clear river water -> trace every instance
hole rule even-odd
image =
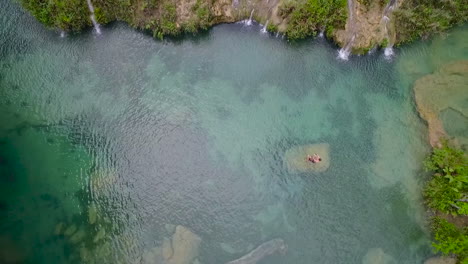
[[[114,23],[101,28],[102,34],[98,35],[91,30],[63,37],[57,32],[46,29],[12,1],[0,1],[0,256],[5,263],[142,263],[151,250],[162,245],[175,225],[185,226],[201,239],[196,263],[219,264],[239,258],[262,243],[275,238],[282,238],[289,248],[286,253],[267,256],[258,264],[364,263],[421,263],[432,255],[420,194],[424,178],[421,162],[429,150],[426,127],[418,116],[413,99],[412,84],[418,78],[432,72],[446,62],[467,57],[468,27],[460,27],[442,36],[397,48],[394,57],[386,58],[380,49],[363,56],[351,56],[348,61],[337,60],[337,47],[320,37],[293,44],[269,34],[262,34],[260,25],[229,24],[217,26],[199,36],[173,40],[159,41],[122,23]],[[296,172],[288,169],[285,153],[290,149],[317,143],[329,143],[329,168],[325,171]]]

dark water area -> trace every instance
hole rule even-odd
[[[14,3],[4,0],[0,5],[0,218],[0,263],[186,263],[166,261],[157,253],[179,225],[191,230],[201,240],[189,263],[219,264],[239,258],[267,240],[282,238],[288,247],[287,253],[268,256],[258,263],[421,263],[432,255],[421,202],[420,189],[424,180],[421,163],[428,150],[426,129],[416,113],[411,87],[415,79],[434,70],[438,65],[451,59],[468,57],[461,44],[467,33],[466,27],[456,29],[448,37],[397,49],[395,57],[386,58],[380,50],[364,56],[353,56],[347,61],[337,60],[337,49],[322,37],[293,45],[273,35],[260,33],[260,26],[239,24],[219,25],[199,37],[188,37],[181,40],[158,41],[121,23],[115,23],[102,28],[102,35],[97,35],[90,30],[61,38],[59,33],[44,28]],[[320,143],[329,144],[329,168],[324,171],[297,172],[288,165],[294,162],[284,154],[299,147]],[[450,52],[439,47],[451,46]]]

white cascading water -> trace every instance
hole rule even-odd
[[[245,24],[248,26],[251,26],[252,24],[253,19],[252,21],[252,19],[254,11],[254,9],[252,9],[249,19],[247,20]]]
[[[65,32],[63,31],[60,32],[60,37],[63,38],[65,37]]]
[[[355,38],[355,34],[354,34],[351,39],[346,45],[346,46],[338,51],[338,58],[342,59],[343,60],[348,60],[351,51],[351,47],[353,42]]]
[[[351,50],[352,44],[354,40],[356,35],[354,31],[354,14],[353,16],[354,11],[353,4],[353,0],[347,0],[347,2],[349,18],[348,22],[350,23],[349,27],[352,34],[352,36],[345,46],[338,51],[338,58],[344,60],[348,60]]]
[[[268,19],[263,27],[262,26],[261,33],[267,33],[267,28],[269,20],[268,22]]]
[[[322,31],[324,30],[320,31],[319,36],[321,38],[325,37],[324,36],[324,31]]]
[[[384,24],[384,30],[386,38],[388,41],[387,47],[385,47],[384,51],[384,55],[387,59],[391,58],[394,54],[393,47],[393,43],[389,35],[388,27],[388,23],[390,20],[389,16],[393,10],[395,5],[397,2],[397,0],[391,0],[387,5],[384,10],[382,21]]]
[[[90,18],[92,22],[96,33],[99,35],[101,34],[100,25],[97,21],[96,21],[94,12],[94,8],[91,2],[91,0],[87,0],[88,7],[91,13]]]

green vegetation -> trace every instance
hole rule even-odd
[[[177,17],[175,4],[171,2],[169,2],[164,4],[162,11],[162,13],[159,20],[159,31],[164,35],[177,35],[180,31],[177,26],[176,23]]]
[[[456,227],[454,224],[450,223],[446,220],[438,217],[433,218],[431,228],[434,235],[434,240],[437,242],[433,242],[432,245],[436,252],[441,252],[443,255],[448,256],[454,254],[457,256],[458,262],[464,264],[468,263],[468,226],[461,229]]]
[[[405,0],[399,9],[394,12],[397,31],[397,43],[412,41],[421,37],[426,37],[431,34],[443,31],[455,25],[468,21],[468,5],[466,0],[452,0],[448,1],[432,0]]]
[[[425,167],[435,173],[427,184],[424,191],[424,195],[428,206],[444,213],[450,213],[454,215],[463,214],[467,214],[468,210],[468,202],[466,201],[468,194],[468,159],[463,151],[450,147],[448,143],[444,142],[442,148],[435,148],[430,157],[429,156],[425,162]]]
[[[388,38],[384,38],[380,44],[380,46],[385,48],[386,47],[387,47],[389,42]]]
[[[278,31],[278,27],[276,25],[272,24],[268,24],[267,27],[267,31],[270,32],[276,32]]]
[[[335,28],[344,28],[347,16],[346,5],[346,0],[307,0],[306,2],[298,4],[291,1],[285,1],[279,8],[279,15],[284,18],[289,17],[289,23],[286,32],[287,37],[292,40],[301,39],[314,35],[322,28],[326,28],[327,35],[331,35]]]
[[[196,34],[200,29],[205,30],[214,24],[225,21],[231,21],[232,17],[225,19],[222,15],[212,13],[217,11],[211,9],[217,0],[197,0],[196,2],[184,3],[182,8],[190,8],[177,15],[176,5],[180,4],[179,0],[92,0],[95,10],[96,21],[104,24],[116,20],[125,21],[134,27],[151,31],[155,37],[160,38],[169,35],[177,35],[183,32]],[[400,43],[427,36],[432,33],[443,31],[454,25],[468,20],[468,5],[465,0],[404,0],[398,9],[393,12],[395,27],[397,31],[395,43]],[[325,31],[327,36],[334,37],[336,29],[344,29],[347,17],[347,0],[282,0],[278,8],[278,15],[287,21],[285,33],[290,40],[302,39],[314,35],[319,31]],[[83,28],[91,26],[86,0],[18,0],[41,22],[51,28],[57,28],[66,31],[79,31]],[[374,6],[383,8],[390,0],[356,0],[367,8]],[[272,32],[278,31],[277,25],[271,23],[266,30]],[[267,17],[262,17],[258,20],[267,21]],[[232,10],[235,18],[237,10]],[[381,46],[387,46],[384,41]]]
[[[56,27],[71,31],[77,31],[91,23],[89,20],[89,13],[86,1],[78,0],[22,0],[23,6],[32,12],[33,15],[42,23],[49,27]]]
[[[424,195],[426,203],[429,207],[435,210],[437,215],[441,215],[449,220],[454,221],[458,219],[462,220],[467,217],[468,211],[468,157],[463,151],[453,147],[445,140],[440,148],[434,148],[433,152],[425,161],[425,167],[433,173],[432,177],[427,183],[424,189]],[[468,225],[462,228],[458,228],[452,223],[440,217],[433,217],[431,227],[435,242],[432,244],[436,252],[440,252],[444,255],[456,255],[459,263],[468,263]]]

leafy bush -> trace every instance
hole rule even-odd
[[[89,19],[89,11],[85,1],[77,0],[52,0],[48,1],[44,0],[21,0],[22,5],[27,9],[31,11],[32,15],[36,17],[41,22],[47,26],[60,28],[69,31],[77,31],[92,22]]]
[[[420,37],[424,37],[430,34],[440,32],[446,30],[454,25],[462,23],[468,20],[468,5],[466,0],[452,0],[448,1],[432,0],[405,0],[399,9],[395,10],[394,14],[396,17],[395,22],[397,30],[397,38],[398,42],[403,42],[412,41]]]
[[[459,214],[465,214],[468,210],[468,203],[464,200],[468,194],[468,159],[463,151],[450,147],[446,141],[441,148],[435,148],[430,156],[426,159],[425,164],[427,169],[434,172],[432,179],[425,185],[424,194],[428,206],[446,213]]]
[[[293,8],[289,4],[280,8],[280,15],[283,16],[286,12],[290,12],[288,28],[287,28],[286,33],[289,39],[300,39],[314,35],[322,28],[326,28],[326,31],[330,33],[330,28],[334,30],[334,28],[344,28],[347,16],[346,5],[346,0],[307,0],[306,2]]]
[[[454,224],[450,223],[444,219],[438,217],[432,218],[432,223],[431,228],[433,232],[435,241],[437,241],[432,243],[432,245],[437,252],[441,252],[445,256],[453,254],[457,255],[458,261],[461,263],[466,263],[468,260],[468,227],[465,227],[461,230],[457,228]]]
[[[167,2],[169,3],[165,3],[162,9],[162,13],[160,18],[159,20],[160,32],[164,35],[176,35],[179,33],[179,29],[177,28],[176,21],[177,20],[176,5],[171,2]]]
[[[267,25],[267,31],[270,32],[277,32],[278,30],[278,29],[277,25],[276,25],[272,23],[271,23]]]
[[[384,38],[381,43],[380,42],[381,47],[387,47],[389,42],[388,38]]]

